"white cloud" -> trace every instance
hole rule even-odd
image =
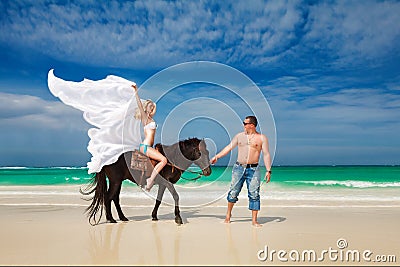
[[[216,4],[208,1],[192,2],[143,1],[127,2],[113,1],[80,5],[72,3],[61,5],[31,2],[30,4],[18,3],[9,4],[2,20],[4,29],[0,34],[0,40],[5,43],[24,45],[58,59],[94,65],[144,68],[149,67],[161,67],[185,61],[196,60],[211,60],[249,67],[255,67],[279,60],[280,56],[292,51],[303,53],[303,47],[309,48],[310,44],[303,43],[302,35],[305,33],[306,13],[316,13],[310,15],[316,22],[308,24],[312,43],[316,42],[313,37],[321,38],[320,34],[327,34],[326,30],[320,32],[319,22],[327,24],[332,21],[325,22],[317,15],[322,11],[329,10],[330,6],[320,5],[310,10],[299,1],[275,1],[271,2],[257,1],[246,2],[236,1]],[[387,32],[388,38],[393,38],[394,32]],[[332,41],[322,37],[323,42]],[[334,25],[324,25],[329,28]]]
[[[399,39],[399,19],[400,2],[340,2],[336,4],[324,3],[309,6],[298,1],[279,1],[267,2],[261,1],[220,3],[216,4],[208,1],[192,2],[143,1],[123,2],[117,1],[59,5],[36,2],[9,3],[2,20],[3,29],[0,35],[0,41],[12,44],[25,45],[60,60],[68,60],[93,65],[143,68],[150,67],[162,67],[185,61],[196,60],[211,60],[249,67],[257,67],[269,63],[282,63],[283,59],[301,57],[325,56],[321,59],[313,58],[317,63],[328,58],[342,64],[351,64],[350,59],[356,64],[360,61],[378,58],[398,50],[395,44]]]
[[[269,87],[262,87],[277,121],[278,147],[283,137],[286,145],[301,140],[306,143],[319,135],[323,147],[327,147],[328,142],[353,142],[362,146],[369,140],[385,140],[399,145],[395,135],[400,129],[398,119],[400,100],[397,94],[399,89],[399,77],[365,75],[362,70],[385,64],[390,60],[395,61],[399,54],[400,20],[400,1],[357,1],[321,2],[309,4],[298,1],[233,1],[228,3],[203,1],[114,1],[103,2],[93,1],[68,1],[64,4],[50,4],[46,1],[1,1],[0,5],[1,15],[0,45],[21,47],[25,50],[34,50],[63,62],[67,61],[99,67],[114,67],[136,69],[159,68],[190,60],[209,60],[262,71],[271,66],[282,69],[294,67],[299,77],[285,76],[273,81],[268,80]],[[89,126],[83,120],[80,112],[61,103],[48,101],[35,97],[0,93],[0,127],[15,127],[26,132],[36,129],[63,130],[86,132]],[[351,67],[361,67],[359,73],[326,74],[333,67],[342,70]],[[236,109],[234,98],[226,101]],[[186,99],[196,97],[194,93],[185,95]],[[175,100],[185,100],[179,96]]]
[[[4,4],[0,37],[0,42],[26,46],[59,60],[77,62],[90,65],[138,68],[163,67],[181,62],[195,60],[210,60],[248,67],[258,67],[273,63],[290,65],[290,61],[303,61],[314,67],[323,63],[327,66],[335,63],[339,66],[352,65],[361,65],[366,61],[373,65],[379,59],[398,52],[398,43],[400,35],[400,28],[395,26],[400,24],[400,2],[384,1],[321,3],[310,5],[297,1],[263,1],[216,3],[207,1],[191,2],[144,1],[126,2],[113,1],[109,2],[69,3],[64,5],[33,1],[23,1]]]
[[[5,166],[69,166],[73,165],[80,166],[85,166],[90,156],[86,149],[89,140],[87,133],[89,126],[84,120],[81,112],[63,104],[62,102],[48,101],[34,96],[0,93],[0,161],[0,165]]]
[[[69,166],[73,165],[84,166],[90,157],[86,149],[88,141],[87,131],[89,126],[83,119],[81,112],[63,104],[62,102],[47,101],[34,96],[0,93],[0,126],[1,130],[0,135],[0,165],[5,166],[23,165],[24,166]]]
[[[400,3],[395,1],[340,1],[336,4],[326,3],[315,5],[310,8],[309,18],[307,27],[308,31],[305,37],[306,43],[325,52],[325,56],[334,60],[340,66],[345,66],[358,65],[367,62],[375,64],[376,60],[384,56],[388,56],[398,53],[398,43],[400,39],[400,28],[396,25],[400,25],[400,18],[398,14],[400,11]]]
[[[88,128],[88,124],[85,123],[82,116],[82,112],[65,105],[61,102],[47,101],[35,96],[0,93],[0,125],[2,129],[17,130],[22,130],[29,135],[30,131],[37,129],[60,130],[65,130],[81,132],[86,132]]]
[[[400,113],[400,96],[394,92],[369,88],[362,88],[346,87],[334,90],[320,90],[327,83],[325,78],[315,80],[293,77],[287,77],[270,82],[270,86],[263,88],[266,94],[271,94],[267,97],[276,121],[278,145],[277,154],[283,157],[287,157],[286,151],[294,150],[309,146],[314,155],[323,154],[320,159],[337,158],[336,154],[329,155],[332,146],[344,147],[345,146],[358,147],[360,151],[365,150],[371,151],[375,149],[378,156],[387,159],[384,147],[388,148],[400,145],[397,135],[400,130],[400,123],[397,118]],[[305,85],[309,86],[298,91],[297,85]],[[341,77],[331,77],[327,80],[337,80]],[[364,155],[359,155],[361,163]],[[319,150],[311,148],[318,145]],[[349,148],[342,151],[347,154]],[[349,162],[357,161],[353,159]],[[348,156],[344,155],[347,160]]]

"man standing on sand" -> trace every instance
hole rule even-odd
[[[261,151],[262,151],[265,165],[267,171],[265,177],[267,184],[270,180],[271,174],[271,160],[268,145],[268,139],[265,135],[261,134],[256,131],[257,119],[255,116],[247,116],[243,123],[244,127],[244,131],[237,134],[227,146],[213,157],[210,161],[211,164],[215,164],[219,158],[226,156],[229,152],[237,146],[238,148],[238,156],[237,161],[234,165],[232,171],[232,179],[227,198],[228,202],[227,215],[226,213],[225,223],[230,223],[231,213],[235,202],[237,202],[239,194],[245,181],[247,186],[249,202],[249,208],[252,212],[252,225],[258,227],[263,226],[258,223],[257,218],[258,212],[260,209],[260,199],[259,195],[260,185],[260,172],[258,164]]]

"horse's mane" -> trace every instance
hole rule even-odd
[[[195,137],[191,137],[193,138],[189,138],[180,141],[171,145],[162,145],[161,143],[157,143],[155,146],[155,150],[156,148],[162,155],[166,156],[165,152],[167,148],[168,149],[172,149],[175,151],[179,150],[188,158],[192,158],[193,154],[192,154],[195,150],[195,149],[199,147],[201,140]],[[168,159],[168,161],[172,160],[173,161],[178,160],[179,156],[176,158],[173,156],[171,156],[175,159]],[[170,154],[170,156],[172,155],[182,155],[179,153],[177,154],[173,153],[175,154]]]
[[[184,145],[185,146],[198,146],[201,141],[201,140],[195,137],[191,137],[193,138],[189,138],[182,141],[179,141],[180,146]]]
[[[201,141],[201,140],[195,137],[191,137],[184,140],[182,140],[174,144],[173,145],[179,144],[180,147],[194,147],[198,146]],[[155,146],[155,148],[159,150],[161,154],[165,155],[164,154],[163,151],[163,147],[168,147],[172,145],[169,145],[164,145],[160,143],[157,143]]]

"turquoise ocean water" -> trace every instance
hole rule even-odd
[[[400,188],[400,166],[289,166],[285,167],[274,167],[272,176],[271,183],[277,185],[284,187],[299,188],[315,187],[332,188],[356,188],[360,189],[377,188]],[[0,167],[0,186],[47,185],[72,185],[85,184],[89,182],[92,176],[87,173],[87,167],[58,167],[40,168],[18,167]],[[223,185],[229,184],[231,176],[231,167],[222,167],[212,166],[212,175],[208,177],[202,177],[195,181],[189,181],[197,175],[190,172],[185,172],[178,183],[183,185],[189,183],[200,186],[204,184],[214,183]],[[133,184],[125,180],[124,185],[128,186]],[[261,168],[262,173],[265,173],[265,169]],[[191,169],[196,171],[196,168]]]
[[[315,207],[336,205],[343,207],[349,206],[366,207],[400,207],[400,166],[274,166],[271,181],[267,184],[263,182],[260,189],[260,198],[265,201],[266,205],[290,207],[309,206]],[[90,182],[91,178],[85,167],[62,167],[40,168],[16,167],[1,167],[0,172],[0,205],[75,205],[87,207],[88,203],[82,200],[79,190]],[[225,200],[230,184],[232,167],[222,167],[212,166],[212,175],[191,181],[197,175],[186,171],[175,187],[179,194],[181,207],[195,207],[207,205],[226,205]],[[144,204],[149,197],[155,198],[157,192],[156,188],[146,195],[138,186],[125,179],[121,193],[121,197],[123,205],[134,207],[154,204]],[[239,197],[240,205],[247,206],[247,190],[243,189]],[[163,198],[163,202],[173,205],[172,195],[168,193]],[[265,175],[265,168],[261,168],[262,174]],[[196,171],[196,167],[188,169]]]

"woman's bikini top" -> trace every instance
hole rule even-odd
[[[153,121],[144,126],[144,130],[148,130],[149,129],[153,130],[157,128],[157,126],[155,122],[156,121]]]

